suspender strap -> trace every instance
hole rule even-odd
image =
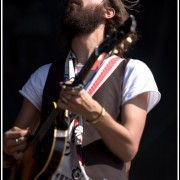
[[[44,88],[43,93],[42,99],[41,116],[41,120],[43,121],[47,118],[48,114],[48,112],[47,111],[51,102],[56,102],[59,96],[60,88],[59,82],[62,82],[64,79],[64,75],[65,71],[64,66],[65,68],[65,62],[63,59],[53,63],[50,68],[48,74]]]

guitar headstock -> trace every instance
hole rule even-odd
[[[115,47],[119,44],[123,47],[123,45],[124,41],[125,41],[130,44],[133,42],[133,41],[129,35],[135,33],[136,31],[136,21],[134,16],[132,15],[130,15],[128,19],[124,22],[124,24],[117,27],[115,31],[102,42],[95,50],[96,55],[101,55],[99,54],[106,52],[104,53],[108,53],[112,50],[116,48]]]

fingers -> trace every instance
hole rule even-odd
[[[7,141],[6,145],[10,147],[11,146],[15,146],[20,145],[25,143],[27,139],[27,137],[21,137],[19,138],[12,138]]]
[[[73,100],[80,95],[80,91],[83,89],[83,85],[80,84],[80,85],[73,87],[69,85],[71,84],[66,82],[64,83],[60,83],[61,89],[61,91],[59,97],[60,97],[59,102],[60,103],[64,105],[70,104],[68,103],[70,102],[72,103],[73,101],[71,100]]]
[[[4,133],[3,138],[3,149],[5,153],[10,155],[14,156],[15,159],[22,157],[23,152],[25,149],[27,145],[27,138],[30,134],[30,130],[29,128],[25,129],[21,129],[17,127],[14,127],[8,131]]]
[[[81,99],[82,93],[83,92],[76,92],[73,90],[67,90],[69,91],[65,90],[67,91],[61,91],[60,94],[58,102],[63,104],[64,105],[68,105],[77,103],[78,99]]]
[[[64,104],[68,104],[68,99],[64,98],[66,97],[61,96],[60,101]]]
[[[30,135],[31,131],[30,132],[30,128],[25,129],[21,129],[17,127],[13,127],[12,129],[4,133],[4,136],[8,139],[14,139],[22,137],[26,137]]]
[[[58,108],[66,110],[66,109],[70,111],[69,112],[76,114],[80,114],[84,116],[88,111],[89,109],[89,107],[93,106],[92,104],[93,102],[92,98],[85,89],[84,90],[82,85],[75,86],[77,87],[72,87],[67,85],[63,83],[62,82],[61,87],[62,87],[60,92],[59,97],[57,104],[57,106]],[[90,103],[91,105],[89,105]]]
[[[25,141],[23,144],[19,144],[14,146],[9,146],[11,147],[7,149],[6,152],[8,154],[13,155],[16,159],[16,157],[20,152],[24,153],[23,152],[25,149],[27,145],[27,144]]]

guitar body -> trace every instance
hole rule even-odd
[[[63,158],[66,146],[67,138],[68,131],[57,128],[57,125],[56,120],[55,122],[42,139],[41,140],[40,134],[37,135],[29,142],[28,146],[24,152],[24,153],[23,157],[21,161],[15,163],[13,167],[11,169],[9,180],[39,180],[50,179],[50,178],[60,165]]]
[[[67,130],[59,130],[55,127],[56,128],[52,129],[52,133],[49,133],[50,131],[48,133],[46,136],[48,136],[48,138],[45,137],[41,150],[41,152],[38,152],[37,157],[35,157],[36,161],[36,166],[38,173],[35,174],[35,180],[45,179],[49,179],[58,168],[59,167],[64,156],[65,148],[66,148],[67,136]]]

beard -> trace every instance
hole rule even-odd
[[[88,34],[94,31],[97,27],[99,25],[103,22],[104,22],[104,18],[103,16],[104,14],[103,5],[93,5],[85,7],[80,3],[81,4],[76,5],[72,7],[67,7],[64,18],[64,28],[71,34],[71,38],[75,36]]]

